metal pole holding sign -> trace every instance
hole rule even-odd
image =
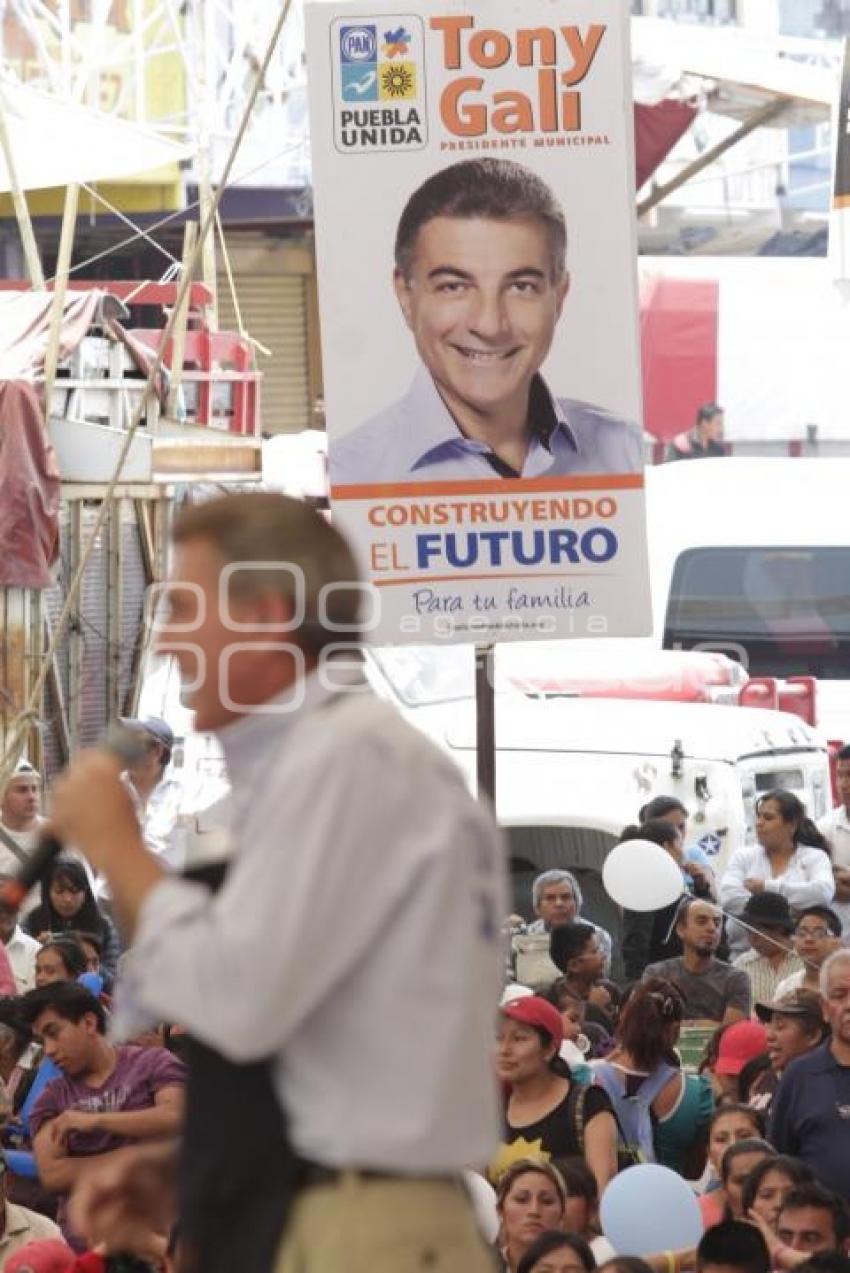
[[[477,749],[477,790],[479,799],[486,798],[495,805],[496,763],[495,742],[495,700],[493,679],[495,646],[491,644],[475,644],[476,743]]]

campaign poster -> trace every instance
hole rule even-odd
[[[323,1],[305,7],[324,384],[333,519],[353,542],[376,600],[368,637],[376,643],[644,635],[651,627],[646,551],[637,300],[634,161],[628,7],[618,0],[457,0],[409,5]]]

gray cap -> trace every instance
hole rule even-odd
[[[800,987],[770,1002],[759,1002],[754,1005],[755,1013],[762,1022],[768,1023],[775,1014],[806,1017],[819,1021],[823,1020],[820,997],[813,992]]]
[[[147,717],[145,718],[119,718],[121,724],[127,728],[148,734],[151,738],[160,743],[170,752],[174,746],[174,735],[172,730],[165,720],[155,717]]]

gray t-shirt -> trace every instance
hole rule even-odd
[[[643,974],[643,980],[652,977],[660,977],[672,982],[679,990],[685,999],[685,1020],[707,1019],[721,1022],[728,1008],[739,1009],[747,1018],[751,1012],[751,988],[749,979],[744,971],[713,957],[705,972],[697,974],[686,970],[681,956],[648,965]]]

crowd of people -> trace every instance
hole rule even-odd
[[[75,1187],[91,1168],[107,1163],[128,1147],[155,1146],[179,1135],[183,1120],[186,1079],[178,1032],[160,1027],[127,1044],[112,1043],[107,1031],[122,951],[118,930],[87,863],[70,852],[55,859],[19,914],[0,902],[0,1270],[16,1273],[50,1273],[78,1267],[96,1273],[105,1260],[76,1229],[68,1208]],[[11,877],[34,848],[46,820],[41,813],[41,776],[24,760],[9,779],[0,800],[0,882]],[[136,1234],[119,1266],[127,1271],[169,1268],[171,1217],[159,1228]],[[161,775],[166,769],[171,750],[147,732],[148,722],[128,722],[145,737],[143,768],[154,757]],[[124,778],[131,787],[134,775],[128,771]]]
[[[508,974],[499,1009],[492,1065],[503,1099],[501,1140],[489,1164],[471,1163],[466,1179],[495,1268],[507,1273],[684,1273],[766,1273],[770,1270],[850,1273],[850,949],[844,943],[842,903],[850,899],[846,836],[847,811],[813,827],[793,793],[776,790],[757,802],[756,845],[734,850],[718,875],[703,850],[688,843],[686,807],[673,797],[657,796],[622,833],[622,842],[649,841],[672,856],[682,872],[682,898],[653,912],[621,912],[621,932],[613,936],[587,914],[579,880],[568,870],[547,870],[533,882],[533,918],[511,917]],[[180,1022],[163,1022],[129,1043],[114,1043],[106,1030],[115,996],[121,994],[122,960],[119,933],[84,859],[63,854],[21,915],[0,908],[0,1069],[4,1148],[0,1164],[0,1271],[68,1269],[90,1248],[92,1234],[77,1230],[74,1195],[90,1168],[143,1144],[155,1155],[183,1126],[185,1077]],[[607,1187],[624,1171],[651,1162],[677,1173],[697,1200],[704,1236],[689,1249],[661,1246],[641,1258],[616,1249],[604,1232],[599,1209]],[[39,775],[24,763],[8,782],[0,806],[6,871],[14,870],[12,842],[25,856],[41,824]],[[179,1214],[163,1205],[160,1222],[124,1235],[130,1268],[168,1270],[179,1239]],[[168,763],[167,737],[154,731],[148,738],[160,776]],[[840,791],[850,804],[850,748],[839,759]]]
[[[734,850],[716,875],[710,859],[687,842],[687,809],[673,797],[657,796],[622,833],[621,842],[648,841],[670,854],[682,870],[682,897],[654,912],[621,912],[621,943],[600,932],[582,909],[582,894],[572,872],[551,869],[534,880],[534,924],[512,921],[513,979],[502,998],[495,1064],[505,1095],[502,1143],[488,1171],[497,1193],[499,1258],[506,1273],[564,1273],[595,1268],[670,1273],[719,1265],[746,1273],[798,1269],[850,1273],[850,960],[841,910],[847,891],[847,813],[843,804],[816,827],[793,792],[774,789],[756,803],[756,844]],[[697,1199],[704,1237],[686,1250],[662,1243],[641,1262],[612,1248],[600,1219],[600,1201],[616,1174],[648,1162],[676,1171]],[[527,933],[549,934],[549,962],[528,959]],[[839,797],[850,804],[850,748],[838,757]]]

